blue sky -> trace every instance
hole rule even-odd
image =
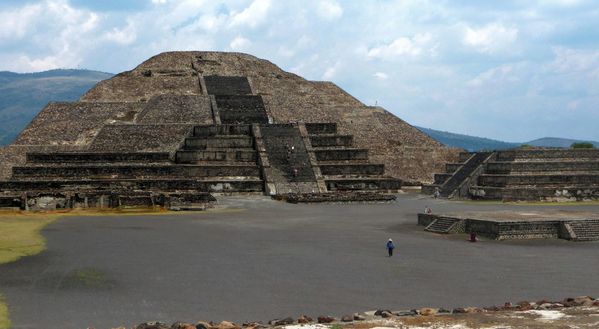
[[[312,80],[331,80],[368,105],[379,104],[412,124],[454,132],[518,142],[546,136],[599,140],[599,4],[594,0],[498,0],[494,1],[456,0],[371,0],[367,1],[315,0],[180,0],[106,0],[102,1],[64,0],[20,1],[4,0],[0,3],[0,70],[28,72],[59,68],[85,68],[115,73],[131,69],[146,59],[162,51],[179,50],[217,50],[246,52],[271,61],[283,68]]]

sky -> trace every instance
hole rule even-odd
[[[368,105],[380,105],[411,124],[435,129],[514,142],[523,142],[546,136],[599,140],[599,3],[595,0],[314,0],[111,0],[95,1],[73,0],[1,0],[0,5],[0,71],[31,72],[60,68],[81,68],[116,73],[132,69],[150,57],[164,51],[183,50],[211,50],[245,52],[271,61],[282,68],[311,80],[332,81]]]

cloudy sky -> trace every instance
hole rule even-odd
[[[28,72],[60,68],[84,68],[116,73],[131,69],[152,55],[168,50],[215,50],[247,52],[270,60],[284,69],[314,80],[331,80],[367,104],[379,104],[412,124],[454,132],[518,142],[546,136],[599,140],[599,5],[596,0],[368,0],[180,0],[110,0],[96,1],[74,0],[1,0],[0,5],[0,70]]]

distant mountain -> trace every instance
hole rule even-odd
[[[522,145],[527,145],[539,147],[550,147],[569,148],[573,143],[582,142],[589,142],[593,143],[599,149],[599,142],[593,141],[587,141],[571,139],[551,137],[542,138],[527,142],[517,143],[506,142],[485,138],[453,133],[420,127],[415,127],[417,128],[438,141],[448,146],[462,148],[468,151],[495,150],[500,150],[514,148],[518,147]]]
[[[511,143],[485,138],[453,133],[431,129],[429,128],[415,127],[440,142],[448,146],[462,148],[468,151],[495,150],[508,149],[517,147],[521,145],[521,143]]]
[[[112,77],[112,74],[86,70],[52,70],[43,72],[22,74],[4,71],[0,73],[0,146],[11,143],[32,119],[51,101],[73,101],[78,99],[88,90],[100,81]]]
[[[528,142],[524,143],[532,146],[545,147],[570,147],[574,143],[585,142],[589,142],[593,144],[597,148],[599,148],[599,142],[593,141],[587,141],[570,139],[551,137],[545,137]]]

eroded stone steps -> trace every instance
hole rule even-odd
[[[61,166],[29,167],[13,167],[13,179],[37,179],[47,177],[79,178],[103,176],[128,177],[185,177],[192,178],[196,177],[243,176],[249,176],[260,177],[260,168],[256,165],[228,165],[218,164],[216,165],[182,165],[150,166],[118,165],[108,166],[104,165],[88,166]]]
[[[573,171],[599,171],[599,161],[537,161],[535,162],[491,162],[487,163],[486,172],[492,174],[496,174],[522,172],[539,172],[562,171],[566,172]]]
[[[478,186],[503,187],[507,186],[520,185],[562,185],[566,186],[570,184],[586,184],[590,185],[595,184],[599,184],[599,174],[569,175],[498,175],[484,174],[479,176],[478,181]]]
[[[599,240],[599,220],[582,220],[578,221],[567,222],[572,230],[576,236],[574,240],[581,241],[588,241]]]
[[[570,200],[587,200],[591,198],[595,199],[599,197],[599,186],[581,184],[579,185],[570,185],[566,186],[560,185],[552,185],[538,186],[534,185],[522,186],[494,187],[488,186],[474,186],[470,188],[473,198],[482,200],[525,201],[534,201]]]
[[[453,226],[459,222],[459,220],[455,218],[441,217],[439,217],[429,224],[425,229],[425,231],[429,231],[430,232],[447,234],[453,227]]]
[[[230,162],[250,162],[255,163],[257,160],[257,152],[253,149],[246,148],[242,149],[217,149],[195,150],[177,150],[175,157],[175,161],[178,163],[192,163],[199,164],[206,161],[223,162],[223,163]]]
[[[333,146],[351,147],[353,144],[353,135],[323,134],[319,135],[311,135],[309,136],[312,147],[335,147]]]
[[[335,123],[305,123],[305,126],[307,131],[309,135],[331,134],[337,134],[337,124]]]
[[[523,150],[501,151],[497,151],[496,161],[515,161],[517,160],[534,161],[534,159],[546,160],[551,159],[563,159],[567,158],[578,159],[584,158],[599,159],[599,150],[595,149],[574,149],[552,150],[544,150]]]
[[[47,180],[25,181],[4,181],[0,182],[0,189],[14,191],[75,191],[98,190],[122,190],[133,191],[137,190],[160,191],[174,191],[189,190],[212,193],[217,192],[224,192],[228,193],[241,192],[245,193],[254,192],[263,192],[264,188],[264,183],[261,179],[255,178],[240,179],[236,177],[231,179],[217,178],[219,179],[176,179],[172,178],[166,179],[117,179],[95,180]]]
[[[210,137],[228,135],[237,135],[252,136],[252,130],[251,125],[247,124],[224,124],[222,125],[198,126],[194,126],[193,133],[193,137]]]
[[[186,138],[183,146],[185,150],[196,150],[219,149],[228,149],[245,148],[252,149],[254,141],[252,137],[248,136],[240,135],[219,135],[211,137],[190,137]]]
[[[382,177],[378,178],[374,177],[358,178],[332,178],[325,178],[325,182],[329,191],[350,191],[365,190],[398,191],[401,187],[401,181],[393,178]]]
[[[385,168],[383,164],[319,164],[320,170],[322,174],[326,176],[339,175],[383,175],[385,171]]]
[[[170,162],[170,156],[168,152],[141,152],[119,153],[95,152],[59,152],[51,153],[31,152],[26,155],[27,162],[32,163],[90,163],[99,162],[103,163],[120,162]]]
[[[351,148],[314,148],[314,153],[318,162],[325,161],[333,161],[356,160],[363,160],[367,161],[369,158],[368,151],[367,149]]]

